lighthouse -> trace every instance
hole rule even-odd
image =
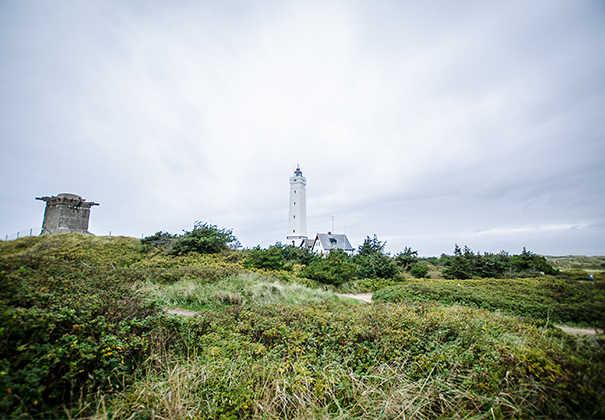
[[[294,176],[290,177],[290,190],[289,213],[289,218],[287,239],[289,244],[296,246],[300,246],[307,238],[306,213],[306,180],[298,165],[294,172]]]

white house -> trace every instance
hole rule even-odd
[[[317,233],[312,246],[312,252],[321,255],[329,253],[332,249],[342,249],[347,253],[351,255],[354,253],[354,249],[351,245],[346,235],[344,234],[333,234],[330,232],[326,233]]]

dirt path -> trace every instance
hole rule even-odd
[[[164,308],[164,312],[171,314],[189,316],[196,316],[200,315],[196,312],[182,309],[170,309]]]
[[[373,302],[372,301],[372,293],[370,292],[371,293],[351,294],[339,294],[337,293],[338,296],[346,297],[363,301],[369,303]]]
[[[602,335],[603,331],[602,330],[590,329],[581,328],[569,327],[561,325],[554,325],[563,331],[570,334],[580,335],[585,334],[594,334],[601,333]]]

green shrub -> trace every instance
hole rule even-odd
[[[37,257],[15,257],[4,259],[0,264],[0,356],[1,363],[0,392],[4,397],[0,402],[0,412],[6,418],[20,415],[35,416],[53,407],[69,404],[75,391],[83,389],[85,393],[99,389],[112,392],[123,386],[123,375],[131,372],[146,346],[146,337],[151,329],[145,319],[157,313],[157,308],[144,301],[129,285],[136,280],[136,276],[125,275],[123,268],[106,273],[91,269],[79,263],[72,263]]]
[[[171,250],[177,240],[177,235],[171,234],[167,232],[158,231],[154,235],[146,237],[141,239],[142,249],[143,253],[149,251],[149,247],[157,247],[165,249],[169,251]]]
[[[418,251],[413,251],[410,247],[405,247],[403,252],[398,253],[394,257],[395,263],[404,270],[407,271],[418,262]]]
[[[416,264],[414,265],[413,265],[409,272],[414,277],[419,278],[423,278],[427,277],[428,274],[430,269],[428,265],[426,264]]]
[[[211,225],[207,223],[198,222],[195,223],[192,231],[185,231],[183,235],[178,237],[173,246],[170,252],[173,255],[184,255],[192,252],[212,254],[227,251],[232,248],[236,248],[240,245],[236,238],[229,229],[220,229],[215,225]]]
[[[356,270],[356,265],[351,262],[349,257],[342,249],[336,249],[331,251],[326,257],[314,259],[303,271],[304,276],[322,283],[338,285],[349,281],[354,277]]]
[[[281,270],[284,268],[285,260],[281,246],[272,246],[267,249],[261,249],[260,245],[248,251],[244,263],[244,267],[272,270]]]
[[[474,280],[458,281],[438,280],[418,282],[408,282],[376,291],[373,296],[373,300],[392,302],[434,301],[449,305],[456,304],[542,319],[549,319],[554,322],[573,323],[600,328],[605,328],[605,282],[586,282],[586,283],[562,280],[555,277],[536,279]]]

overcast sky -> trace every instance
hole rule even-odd
[[[290,177],[298,162],[307,180],[308,235],[331,230],[347,234],[355,247],[375,233],[393,255],[408,245],[424,256],[452,253],[455,243],[480,251],[520,253],[523,247],[543,255],[605,255],[605,2],[596,0],[430,1],[79,1],[0,0],[0,148],[2,184],[0,191],[0,236],[41,227],[45,204],[33,198],[69,192],[101,204],[91,211],[90,231],[98,235],[148,236],[160,230],[178,234],[198,220],[232,229],[244,247],[286,242]]]

